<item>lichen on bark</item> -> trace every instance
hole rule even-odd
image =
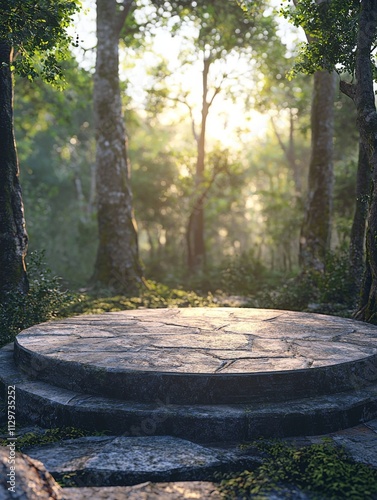
[[[311,117],[312,137],[312,148],[309,169],[307,204],[300,237],[300,251],[299,256],[301,265],[304,270],[315,270],[320,271],[324,270],[326,254],[330,247],[332,203],[333,179],[333,141],[334,119],[335,74],[327,71],[317,71],[314,75],[314,85]]]
[[[96,70],[94,78],[94,109],[97,147],[96,154],[96,183],[98,214],[99,246],[92,280],[95,284],[106,287],[121,293],[136,293],[143,280],[142,266],[139,259],[137,230],[132,207],[132,196],[130,182],[130,170],[126,144],[126,134],[122,108],[119,79],[119,39],[121,27],[120,16],[116,0],[97,0],[97,47]]]

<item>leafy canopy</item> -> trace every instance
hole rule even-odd
[[[69,53],[69,47],[72,41],[66,30],[71,23],[73,14],[80,8],[80,0],[41,0],[37,2],[29,0],[0,0],[0,43],[5,44],[13,48],[13,55],[11,63],[11,70],[22,76],[32,80],[38,77],[49,83],[58,84],[64,80],[60,63]]]
[[[308,43],[302,46],[293,71],[293,75],[302,72],[311,74],[320,69],[326,69],[331,71],[335,68],[340,73],[354,74],[355,64],[356,45],[360,4],[360,0],[333,0],[329,1],[303,0],[295,1],[287,0],[288,5],[282,7],[281,14],[296,26],[303,28],[308,39]]]

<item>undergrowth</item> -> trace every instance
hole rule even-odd
[[[32,253],[28,265],[28,270],[30,287],[28,295],[23,295],[18,293],[8,294],[5,301],[0,302],[0,347],[12,341],[20,331],[39,323],[58,318],[81,314],[98,314],[106,312],[140,308],[192,307],[216,306],[213,296],[209,293],[204,297],[192,291],[187,291],[176,289],[151,281],[146,281],[146,286],[141,289],[139,296],[131,297],[119,295],[113,296],[106,290],[98,291],[94,294],[88,293],[75,294],[62,289],[60,279],[52,275],[43,260],[43,254]]]
[[[256,446],[267,455],[262,464],[255,471],[247,471],[234,475],[228,475],[223,478],[220,484],[220,489],[225,498],[238,500],[251,498],[260,499],[266,499],[271,490],[297,488],[304,492],[312,499],[340,499],[365,500],[377,498],[377,471],[367,465],[354,462],[347,454],[345,450],[328,442],[298,448],[282,442],[259,442]]]
[[[281,281],[273,286],[266,287],[250,297],[249,306],[256,307],[282,309],[300,311],[307,310],[315,312],[345,316],[350,316],[354,310],[358,299],[355,286],[349,266],[348,254],[346,250],[339,250],[335,252],[331,252],[327,255],[324,272],[312,271],[303,272],[293,277]]]
[[[65,316],[70,316],[74,314],[95,314],[140,308],[190,307],[201,307],[216,306],[216,302],[210,292],[204,297],[192,291],[186,291],[178,289],[173,289],[167,286],[151,281],[146,281],[146,287],[141,290],[140,296],[136,297],[129,297],[120,295],[114,296],[106,296],[106,290],[101,294],[92,295],[89,293],[76,295],[76,301],[61,310],[61,314]]]
[[[56,318],[60,313],[61,310],[73,301],[73,295],[62,289],[60,279],[52,274],[44,262],[44,256],[43,252],[39,253],[34,252],[29,256],[28,263],[29,291],[26,295],[19,293],[8,293],[4,299],[0,302],[0,347],[13,340],[20,331],[36,324]]]

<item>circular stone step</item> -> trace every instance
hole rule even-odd
[[[377,379],[377,327],[353,320],[316,314],[276,310],[225,308],[150,309],[83,316],[37,325],[19,334],[15,344],[15,360],[19,367],[30,376],[67,389],[129,401],[153,403],[160,401],[164,404],[222,404],[281,401],[334,393],[367,386]]]

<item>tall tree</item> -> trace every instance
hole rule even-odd
[[[70,40],[66,32],[72,16],[78,6],[76,1],[46,0],[37,3],[27,0],[17,0],[13,2],[2,0],[0,4],[0,202],[0,298],[11,292],[28,293],[28,283],[24,259],[27,251],[27,239],[21,190],[19,179],[19,167],[13,127],[13,71],[17,72],[21,75],[33,79],[38,76],[51,83],[56,82],[63,76],[57,57],[67,50]]]
[[[188,216],[187,233],[187,253],[188,267],[192,271],[202,268],[205,263],[206,256],[205,233],[205,193],[212,176],[208,172],[206,157],[207,152],[206,143],[208,118],[212,105],[219,94],[226,91],[227,95],[235,97],[235,89],[239,90],[237,79],[247,66],[251,66],[258,55],[268,53],[271,45],[277,40],[275,33],[275,24],[272,16],[266,14],[266,4],[261,0],[252,4],[246,16],[236,1],[222,2],[211,0],[207,2],[165,2],[158,12],[162,14],[166,5],[171,4],[172,13],[178,14],[173,31],[189,27],[194,35],[190,50],[184,51],[184,57],[194,62],[201,61],[201,101],[198,121],[194,119],[196,106],[189,102],[188,95],[177,96],[175,100],[184,103],[189,109],[196,149],[195,190],[196,196]],[[232,75],[226,65],[232,57],[239,57],[241,70]],[[157,5],[162,2],[152,2]]]
[[[308,191],[305,215],[301,230],[299,260],[304,269],[314,268],[323,271],[326,251],[329,249],[331,232],[331,215],[332,201],[333,167],[332,159],[333,151],[332,138],[333,140],[334,114],[333,105],[335,94],[335,74],[323,71],[319,71],[315,74],[314,83],[311,120],[312,132],[312,150],[309,168]],[[297,12],[292,12],[291,8],[285,9],[285,15],[293,18],[295,25],[303,27],[309,44],[313,41],[313,33]],[[246,0],[241,3],[245,9],[249,9],[252,4],[251,0]],[[299,0],[293,0],[293,5],[300,8],[303,2]],[[328,1],[315,0],[317,6]],[[312,8],[314,2],[310,1]]]
[[[326,71],[316,71],[314,75],[314,81],[311,117],[311,132],[312,136],[311,155],[309,169],[307,200],[303,224],[301,228],[299,261],[304,270],[314,269],[320,271],[324,270],[326,254],[330,248],[333,181],[333,149],[335,82],[335,73]]]
[[[130,169],[126,144],[126,134],[122,108],[119,77],[119,40],[125,23],[133,5],[133,0],[124,0],[121,4],[115,0],[97,0],[97,46],[96,67],[94,79],[94,109],[97,147],[96,160],[96,176],[98,216],[99,243],[93,278],[94,282],[123,293],[134,293],[142,280],[142,269],[139,258],[137,231],[133,213],[130,180]]]
[[[357,38],[357,46],[355,64],[355,71],[356,83],[351,87],[345,83],[341,86],[342,90],[353,98],[356,106],[362,144],[368,149],[369,164],[371,169],[371,186],[366,235],[366,267],[361,292],[361,298],[357,317],[366,321],[377,323],[377,187],[377,116],[373,83],[376,67],[371,58],[377,35],[377,0],[362,0],[361,5]]]
[[[360,137],[359,144],[359,149],[357,173],[356,188],[356,202],[350,237],[349,255],[350,261],[350,271],[352,275],[356,294],[358,294],[361,288],[364,269],[364,249],[365,241],[366,223],[368,212],[368,203],[371,181],[371,175],[368,154],[368,147],[364,145]]]
[[[325,8],[312,9],[309,0],[304,0],[300,16],[296,21],[300,23],[309,24],[318,35],[318,40],[314,47],[307,47],[303,50],[297,69],[309,72],[315,71],[318,66],[333,67],[337,64],[341,72],[352,76],[352,82],[341,81],[340,88],[347,95],[352,98],[355,103],[357,114],[357,123],[359,128],[362,144],[366,147],[371,171],[371,180],[366,235],[366,270],[363,278],[361,300],[356,317],[366,321],[377,323],[377,168],[377,116],[373,83],[376,72],[375,60],[372,56],[377,41],[377,0],[363,0],[359,1],[349,0],[332,0]]]
[[[304,270],[314,269],[320,271],[324,270],[326,254],[330,248],[331,234],[332,201],[333,187],[333,147],[334,125],[334,104],[336,83],[335,72],[331,70],[317,70],[314,74],[313,95],[311,117],[311,130],[312,136],[311,157],[309,166],[308,189],[306,207],[303,223],[301,229],[299,259],[300,263]],[[308,26],[303,26],[309,44],[316,40]],[[316,5],[326,9],[327,0],[316,0]],[[293,0],[297,9],[300,0]]]

